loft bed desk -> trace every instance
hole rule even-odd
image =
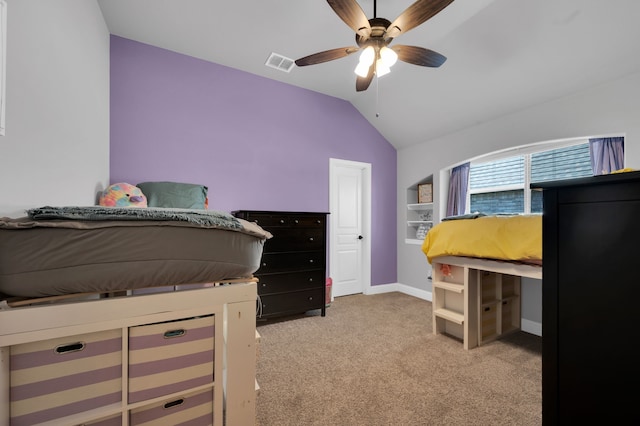
[[[445,220],[430,230],[423,243],[422,249],[432,267],[432,317],[434,334],[447,334],[462,340],[464,349],[468,350],[520,329],[520,301],[521,277],[542,279],[542,219],[540,215],[522,215],[518,216],[472,216],[457,220]]]

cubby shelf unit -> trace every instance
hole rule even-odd
[[[419,192],[419,188],[425,184],[433,185],[433,176],[429,175],[419,182],[416,183],[407,188],[407,208],[405,213],[406,217],[406,225],[405,243],[410,244],[421,245],[424,239],[424,235],[434,224],[433,219],[434,207],[433,198],[433,194],[429,197],[425,199],[420,199]]]
[[[520,306],[521,278],[516,272],[498,262],[460,257],[443,257],[433,260],[433,296],[432,300],[433,310],[433,334],[446,334],[462,340],[464,349],[471,349],[499,338],[506,334],[520,329],[521,310]],[[534,266],[520,266],[525,269],[523,276],[537,277],[541,271],[528,271]],[[510,273],[497,272],[503,270]],[[492,267],[496,263],[497,268]]]
[[[429,227],[433,226],[433,203],[414,203],[410,204],[407,204],[407,233],[405,242],[409,244],[416,244],[421,245],[424,239],[419,239],[416,235],[420,226],[425,225]],[[422,216],[427,215],[432,220],[425,220]]]

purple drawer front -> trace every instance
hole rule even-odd
[[[185,426],[201,426],[213,424],[213,389],[209,389],[205,391],[201,391],[181,396],[158,403],[132,410],[129,417],[130,425],[135,426],[150,425],[155,425],[162,421],[162,424],[169,424]]]
[[[94,421],[83,423],[82,426],[122,426],[123,422],[122,421],[122,414],[118,414],[106,418]]]
[[[13,346],[10,351],[10,396],[11,426],[29,425],[49,420],[57,419],[89,410],[120,402],[122,394],[122,336],[121,329],[92,333],[29,343]]]
[[[212,383],[214,379],[214,316],[197,318],[135,327],[129,329],[129,404],[182,391],[198,386]]]

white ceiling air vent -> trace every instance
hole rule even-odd
[[[289,73],[295,64],[294,60],[272,52],[264,65]]]

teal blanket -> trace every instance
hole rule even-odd
[[[119,207],[85,206],[54,207],[46,206],[44,207],[30,209],[26,211],[29,217],[34,220],[53,219],[96,221],[118,220],[129,221],[141,220],[148,221],[181,221],[203,226],[224,228],[237,230],[243,227],[239,220],[228,213],[212,210],[198,210],[171,208],[125,208]]]

